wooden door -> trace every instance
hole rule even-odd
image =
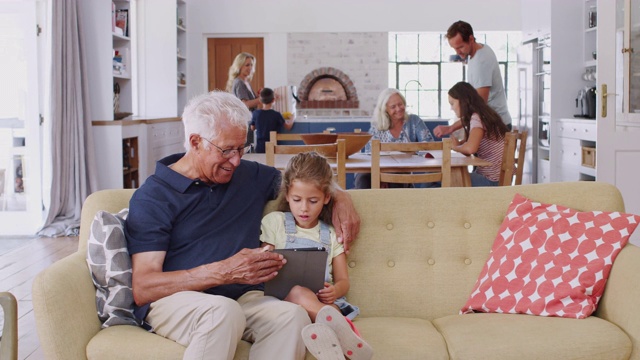
[[[252,89],[257,92],[264,87],[264,61],[263,38],[208,38],[208,86],[209,92],[216,89],[225,90],[228,77],[229,68],[237,54],[241,52],[246,52],[254,55],[256,62],[256,69],[251,84]]]

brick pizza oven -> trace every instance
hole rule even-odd
[[[351,80],[344,72],[332,67],[323,67],[314,70],[305,76],[298,88],[298,98],[300,101],[297,108],[304,109],[359,109],[359,101],[355,86]]]

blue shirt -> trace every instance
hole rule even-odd
[[[280,183],[280,172],[273,168],[253,162],[242,160],[229,183],[209,185],[197,179],[189,179],[167,167],[177,161],[185,154],[175,154],[158,161],[155,173],[132,195],[125,231],[130,254],[153,251],[166,251],[163,267],[164,272],[188,269],[229,258],[244,248],[256,248],[260,246],[260,227],[264,205],[276,197]],[[232,284],[209,288],[205,292],[235,299],[250,290],[263,290],[263,285]],[[136,316],[143,320],[148,310],[148,304],[136,309]]]
[[[371,140],[377,139],[382,143],[399,142],[403,143],[410,142],[431,142],[435,141],[430,131],[422,119],[418,116],[412,113],[404,123],[400,134],[397,138],[393,136],[389,130],[378,130],[373,124],[368,132],[373,135],[372,137],[365,147],[365,153],[371,153]]]
[[[256,132],[256,153],[265,153],[265,143],[271,139],[269,139],[271,131],[281,132],[285,121],[280,113],[272,109],[264,110],[258,109],[252,112],[252,118],[250,125],[255,126]]]

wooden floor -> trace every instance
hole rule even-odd
[[[42,270],[58,260],[63,258],[77,250],[78,242],[78,237],[42,238],[0,238],[0,292],[9,291],[18,299],[18,332],[19,340],[18,360],[39,360],[44,358],[37,336],[31,296],[33,278]],[[3,315],[0,309],[0,324],[3,324]]]

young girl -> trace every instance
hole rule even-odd
[[[303,338],[308,349],[317,359],[342,359],[346,356],[351,359],[371,359],[373,352],[371,347],[361,339],[351,321],[359,312],[358,308],[348,303],[345,297],[350,285],[348,275],[346,257],[342,244],[337,241],[335,231],[331,225],[332,193],[334,188],[333,173],[325,158],[314,152],[297,154],[289,162],[282,179],[280,211],[271,213],[265,216],[262,221],[260,238],[263,243],[273,245],[276,249],[287,248],[324,247],[329,253],[324,287],[316,294],[306,287],[295,286],[284,300],[298,304],[306,310],[313,323],[303,329]]]
[[[492,163],[493,165],[486,167],[478,167],[471,174],[472,186],[498,186],[504,148],[504,137],[508,129],[500,117],[482,98],[474,87],[465,82],[458,82],[448,92],[448,98],[452,109],[463,125],[465,136],[463,141],[459,141],[452,135],[453,149],[466,155],[476,154],[480,158]]]

